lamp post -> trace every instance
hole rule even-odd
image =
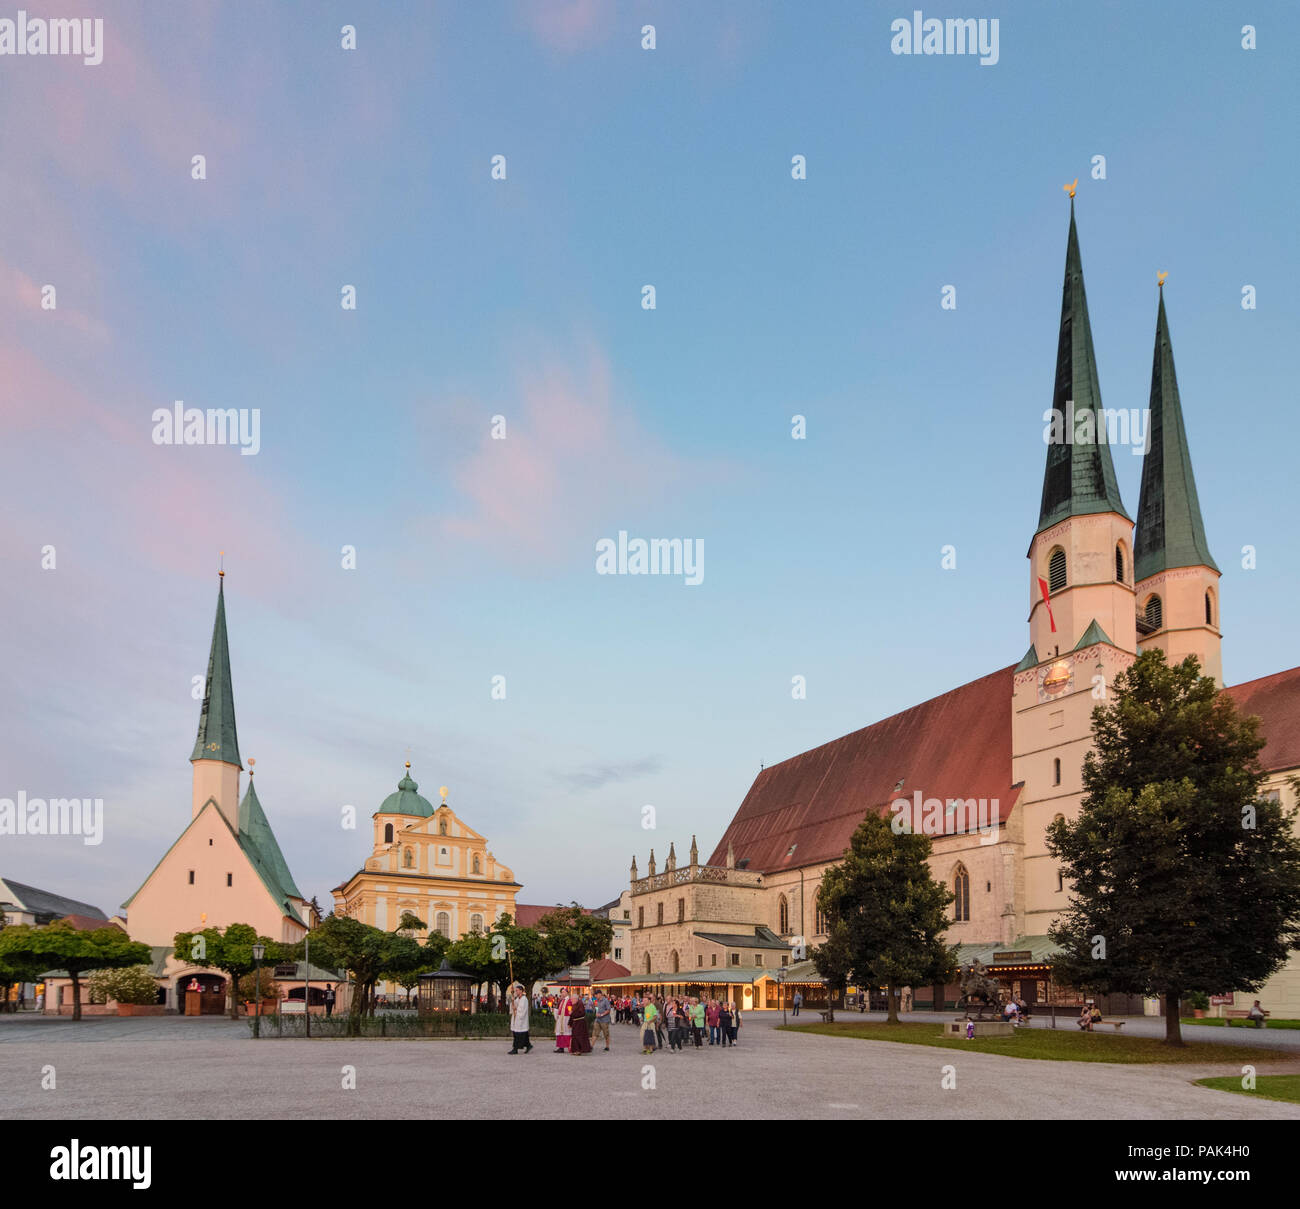
[[[261,1000],[260,977],[260,964],[265,952],[265,946],[259,942],[252,946],[252,951],[255,961],[255,983],[254,992],[256,1001],[255,1009],[254,1039],[260,1038],[260,1006]]]
[[[307,1039],[311,1037],[310,1022],[310,987],[311,983],[310,976],[309,933],[304,939],[304,971],[305,975],[304,990],[304,1003],[305,1031]]]
[[[778,991],[778,995],[781,1001],[783,1017],[783,1026],[787,1024],[786,1013],[786,1003],[784,993],[784,983],[786,975],[786,970],[784,966],[777,970]]]

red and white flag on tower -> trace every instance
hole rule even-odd
[[[1038,582],[1042,596],[1047,608],[1051,625],[1051,632],[1056,632],[1056,628],[1049,597],[1049,585],[1047,580],[1042,577],[1038,577]]]

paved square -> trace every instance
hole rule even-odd
[[[1212,1074],[1240,1074],[1227,1047],[1223,1064],[1169,1067],[1049,1062],[779,1031],[780,1016],[747,1015],[738,1048],[641,1055],[633,1027],[614,1025],[611,1053],[598,1050],[583,1060],[554,1053],[546,1035],[536,1038],[532,1055],[508,1056],[509,1040],[250,1040],[246,1025],[215,1018],[92,1018],[75,1025],[67,1020],[0,1018],[0,1104],[5,1116],[65,1119],[234,1119],[545,1118],[590,1116],[643,1119],[671,1118],[820,1119],[993,1118],[1013,1113],[1019,1119],[1300,1119],[1300,1107],[1199,1088],[1192,1080]],[[41,1090],[42,1067],[55,1066],[56,1090]],[[1296,1054],[1280,1053],[1278,1071],[1300,1068]],[[957,1088],[942,1089],[943,1067],[956,1068]],[[355,1067],[355,1090],[343,1090],[344,1066]]]

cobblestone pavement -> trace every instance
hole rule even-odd
[[[90,1018],[79,1023],[47,1018],[0,1017],[0,1111],[6,1116],[70,1119],[187,1119],[520,1117],[608,1116],[653,1120],[691,1112],[693,1119],[978,1118],[1014,1115],[1022,1119],[1300,1119],[1300,1106],[1256,1100],[1194,1086],[1195,1078],[1241,1072],[1231,1059],[1203,1067],[1056,1063],[779,1031],[780,1015],[747,1015],[738,1048],[641,1055],[633,1027],[614,1025],[611,1053],[600,1050],[581,1059],[555,1054],[546,1036],[535,1039],[534,1053],[510,1057],[508,1040],[251,1040],[246,1025],[216,1018]],[[940,1082],[949,1063],[956,1069],[957,1088],[945,1091]],[[45,1066],[54,1067],[55,1090],[40,1087]],[[1279,1070],[1300,1070],[1295,1057],[1280,1055]],[[343,1090],[348,1067],[354,1068],[355,1090]]]

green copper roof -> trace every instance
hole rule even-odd
[[[204,759],[225,762],[242,768],[238,748],[224,604],[223,578],[220,585],[203,702],[197,736],[191,762]]]
[[[295,883],[258,798],[250,775],[248,788],[239,807],[238,818],[238,832],[241,845],[254,858],[254,863],[266,866],[283,892],[281,897],[303,898]]]
[[[1090,325],[1072,200],[1071,205],[1053,405],[1063,422],[1062,440],[1048,444],[1038,532],[1072,516],[1113,511],[1128,519],[1121,500],[1108,442]],[[1076,444],[1079,422],[1090,411],[1093,435]],[[1073,402],[1072,420],[1068,405]]]
[[[1017,672],[1029,669],[1036,666],[1039,662],[1035,646],[1031,644],[1026,653],[1022,659],[1013,670]]]
[[[409,769],[398,784],[397,791],[389,795],[379,807],[378,814],[403,814],[421,817],[431,817],[435,809],[428,800],[418,794],[418,784],[409,776]]]
[[[1206,540],[1183,419],[1162,289],[1159,301],[1149,406],[1149,446],[1144,459],[1134,548],[1135,582],[1169,568],[1205,565],[1217,571]]]
[[[1081,650],[1098,643],[1106,643],[1113,646],[1115,645],[1094,618],[1073,650]]]

